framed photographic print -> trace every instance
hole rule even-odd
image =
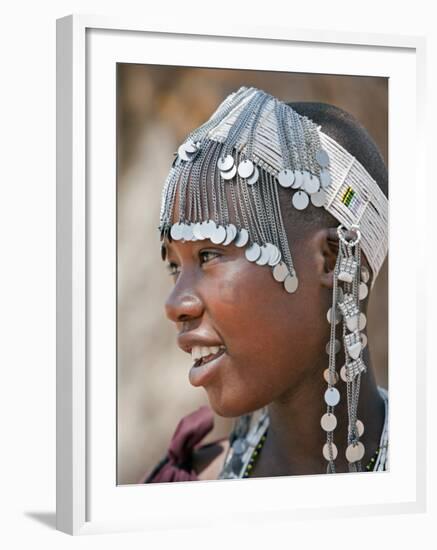
[[[419,82],[424,78],[424,42],[420,38],[244,28],[224,35],[219,29],[160,27],[94,17],[71,16],[57,21],[57,159],[58,309],[57,332],[57,525],[60,530],[73,534],[118,530],[206,526],[253,521],[419,511],[425,508],[424,389],[422,251],[404,220],[407,206],[417,228],[425,223],[411,206],[426,192],[417,143],[423,138]],[[405,250],[414,256],[409,261],[406,269]]]

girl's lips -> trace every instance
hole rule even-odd
[[[189,372],[189,379],[190,383],[194,386],[200,386],[205,385],[212,376],[214,376],[215,371],[219,368],[223,361],[226,354],[226,349],[220,349],[218,353],[207,357],[207,362],[202,362],[202,359],[197,360],[191,368]]]

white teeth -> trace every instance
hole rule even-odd
[[[212,354],[213,355],[217,353],[222,349],[226,349],[225,348],[224,346],[213,346],[209,347],[205,346],[193,346],[191,353],[193,361],[196,361],[201,358]]]

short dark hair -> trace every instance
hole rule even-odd
[[[341,145],[360,162],[370,175],[376,182],[384,194],[388,199],[388,176],[387,169],[380,151],[375,142],[368,132],[352,115],[337,107],[326,103],[310,102],[288,102],[286,103],[300,115],[308,118],[321,127],[321,131],[332,138]],[[303,215],[299,211],[297,215],[286,190],[278,186],[281,199],[281,208],[286,218],[292,222],[299,235],[300,231],[297,229],[308,230],[323,227],[336,227],[339,223],[327,210],[309,205]]]

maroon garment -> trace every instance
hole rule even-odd
[[[201,440],[212,430],[214,423],[212,410],[207,406],[202,406],[197,410],[181,419],[174,433],[169,446],[166,457],[160,461],[141,483],[175,482],[180,481],[195,481],[199,479],[192,467],[192,453],[198,447]]]

